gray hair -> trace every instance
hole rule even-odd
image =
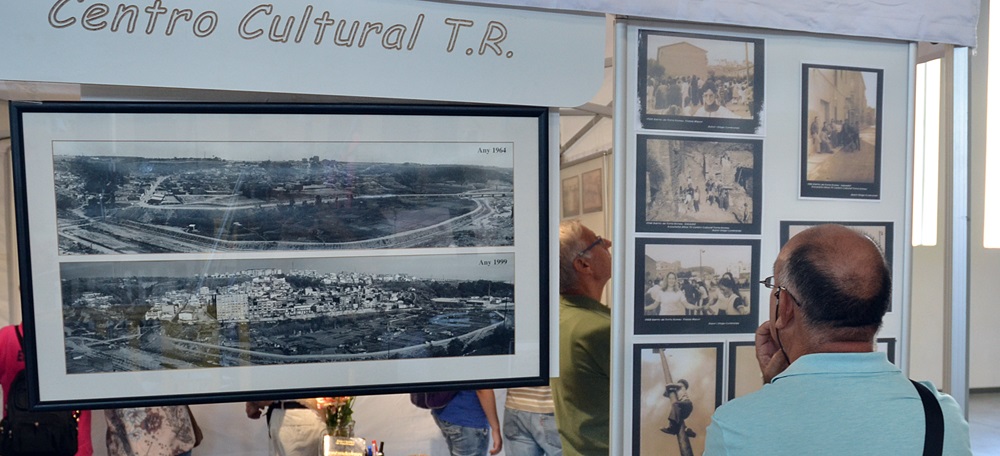
[[[560,273],[560,292],[576,289],[579,281],[574,263],[579,254],[586,246],[583,238],[586,227],[578,220],[570,220],[561,223],[559,229],[560,259],[559,263]],[[589,251],[588,253],[583,256],[589,255]]]

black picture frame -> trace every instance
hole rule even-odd
[[[703,453],[705,442],[704,435],[715,409],[722,404],[723,378],[723,343],[662,343],[658,344],[637,344],[633,346],[632,422],[632,456],[655,454],[684,456]],[[677,434],[666,433],[663,429],[669,427],[668,417],[678,394],[668,394],[667,385],[671,383],[679,384],[682,378],[689,384],[687,393],[692,409],[683,426]],[[691,439],[685,431],[686,427],[692,429],[697,436]]]
[[[639,124],[645,129],[750,134],[761,134],[763,119],[764,81],[764,39],[640,29],[638,33],[638,53],[637,96],[639,103]],[[718,110],[705,109],[709,104],[703,98],[711,87],[718,103]]]
[[[190,103],[14,102],[11,107],[19,264],[28,374],[33,405],[38,409],[103,408],[548,384],[548,368],[548,244],[548,108],[488,106]],[[212,213],[214,223],[187,222],[181,211]],[[285,230],[267,231],[275,218]]]
[[[636,232],[720,234],[761,234],[762,178],[762,141],[756,139],[637,135]]]
[[[760,313],[759,292],[759,272],[760,241],[753,239],[704,239],[638,238],[636,242],[633,312],[634,334],[684,334],[753,333],[757,326]],[[677,284],[671,284],[671,275]],[[728,289],[724,283],[731,283]],[[729,282],[724,282],[728,275]]]
[[[885,338],[876,338],[876,346],[878,350],[886,353],[887,358],[890,363],[896,364],[896,338],[887,337]]]
[[[877,200],[881,198],[883,98],[883,69],[878,69],[812,64],[802,64],[802,101],[800,167],[800,198],[815,198]]]

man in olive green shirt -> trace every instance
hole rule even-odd
[[[610,335],[611,329],[610,310],[599,302],[605,285],[611,276],[610,242],[600,237],[577,221],[571,221],[560,224],[560,345],[559,376],[551,380],[557,422],[565,456],[596,455],[605,456],[609,454],[610,373]]]

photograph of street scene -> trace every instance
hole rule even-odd
[[[637,193],[640,197],[637,225],[639,231],[691,233],[759,234],[760,230],[761,142],[757,140],[645,136],[639,135],[637,152]]]
[[[514,353],[514,256],[510,254],[390,256],[274,260],[166,261],[61,264],[61,288],[67,374],[141,371],[305,363],[328,363],[385,359],[480,356]]]
[[[60,255],[192,253],[200,252],[506,246],[513,245],[513,143],[409,142],[312,142],[60,141],[53,144],[53,162],[59,250]]]
[[[722,344],[716,343],[693,344],[636,345],[634,349],[632,455],[637,456],[651,455],[680,456],[701,455],[705,449],[705,434],[714,411],[722,403]]]
[[[762,68],[763,40],[646,31],[641,31],[639,54],[644,57],[639,65],[639,83],[642,124],[646,128],[697,131],[711,131],[731,133],[756,133],[759,126],[763,94]]]
[[[802,196],[859,199],[879,199],[881,150],[880,130],[882,70],[866,70],[851,68],[803,65],[802,162]]]
[[[639,239],[636,246],[635,331],[640,334],[751,332],[756,329],[757,301],[756,294],[758,273],[756,266],[759,255],[758,240]]]

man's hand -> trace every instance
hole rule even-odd
[[[772,321],[766,321],[758,327],[755,333],[755,343],[756,355],[762,374],[764,384],[770,383],[773,378],[782,372],[789,366],[785,355],[778,344],[771,335]]]

